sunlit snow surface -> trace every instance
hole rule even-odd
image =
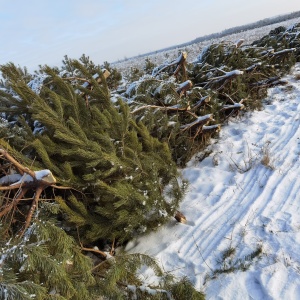
[[[221,38],[212,39],[201,42],[188,45],[184,47],[179,47],[171,50],[167,50],[157,51],[157,53],[148,55],[144,55],[123,61],[112,64],[120,71],[126,73],[134,67],[142,70],[145,65],[145,58],[147,57],[155,64],[159,65],[177,58],[180,51],[187,51],[187,61],[191,62],[199,59],[203,49],[208,49],[208,46],[214,43],[219,43],[223,41],[229,41],[235,44],[236,43],[241,40],[244,40],[243,45],[250,44],[268,34],[272,30],[277,27],[282,26],[288,28],[295,24],[300,22],[300,18],[296,18],[270,25],[263,26],[258,28],[240,32],[239,33],[231,34]]]
[[[186,226],[173,220],[157,232],[130,243],[126,248],[131,252],[140,252],[155,256],[166,272],[170,271],[177,276],[188,276],[195,286],[206,294],[206,299],[300,299],[300,126],[300,64],[297,64],[290,75],[286,77],[290,84],[270,89],[262,111],[256,111],[229,121],[229,124],[222,128],[219,139],[213,140],[209,149],[213,152],[200,162],[197,155],[181,173],[190,181],[189,190],[182,203],[180,209],[189,222]],[[254,258],[249,269],[245,271],[237,270],[228,273],[214,274],[215,270],[225,268],[222,262],[222,254],[232,247],[235,252],[225,261],[247,262],[248,256],[261,246],[263,252],[261,258]],[[145,271],[143,276],[152,276]],[[270,160],[261,161],[268,156]]]

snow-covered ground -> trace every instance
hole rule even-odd
[[[200,161],[201,154],[196,155],[181,172],[190,182],[189,190],[185,197],[180,209],[188,221],[186,225],[178,223],[174,220],[156,232],[132,242],[127,246],[127,251],[146,253],[157,258],[164,270],[178,276],[188,276],[195,286],[206,294],[207,299],[300,299],[300,143],[300,65],[298,63],[287,78],[290,84],[270,89],[263,110],[250,113],[232,120],[222,128],[219,139],[213,140],[207,151],[211,152],[204,160]],[[142,275],[152,277],[145,271]]]
[[[204,47],[213,43],[219,43],[222,41],[228,41],[235,42],[243,38],[245,44],[250,44],[256,40],[261,38],[269,33],[273,29],[280,26],[284,26],[287,28],[292,25],[300,22],[300,18],[296,18],[270,25],[263,26],[259,28],[249,30],[233,34],[231,34],[221,38],[212,39],[201,42],[191,44],[183,47],[179,47],[174,49],[162,51],[156,51],[158,52],[147,56],[143,55],[125,60],[126,61],[116,62],[113,65],[120,71],[124,73],[128,72],[131,68],[135,68],[142,69],[145,65],[145,59],[149,58],[154,64],[159,65],[166,61],[171,61],[176,58],[177,58],[180,51],[184,51],[188,53],[187,61],[190,62],[194,61],[201,52]]]

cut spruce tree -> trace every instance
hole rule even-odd
[[[167,61],[153,69],[152,76],[145,76],[136,81],[129,84],[126,91],[120,94],[124,101],[128,102],[136,120],[142,120],[152,135],[167,143],[171,149],[173,158],[179,166],[184,166],[196,152],[204,149],[211,136],[215,136],[229,117],[236,116],[243,110],[262,109],[262,99],[266,97],[268,88],[277,85],[282,85],[286,83],[281,77],[288,72],[295,62],[300,60],[299,52],[300,46],[300,24],[296,24],[288,28],[280,27],[273,30],[266,36],[250,45],[246,45],[243,40],[232,42],[226,41],[219,43],[213,43],[204,48],[193,62],[187,63],[187,52],[180,52],[177,59],[171,61]]]
[[[33,163],[33,168],[45,168],[50,170],[61,185],[72,187],[70,191],[57,192],[55,199],[60,205],[65,217],[76,229],[82,241],[91,242],[99,239],[125,241],[139,234],[151,231],[163,224],[175,213],[182,195],[182,186],[179,182],[176,165],[173,161],[167,144],[151,136],[143,123],[135,121],[131,115],[128,106],[122,100],[112,104],[101,68],[97,70],[101,81],[94,76],[78,61],[70,61],[80,78],[85,78],[86,82],[65,80],[49,67],[44,67],[41,71],[46,77],[45,83],[38,94],[29,88],[14,65],[10,64],[0,67],[10,85],[11,91],[10,95],[1,91],[1,110],[6,113],[7,120],[15,120],[7,126],[14,126],[14,130],[19,132],[17,139],[9,133],[2,135],[3,148],[8,142],[14,152],[19,151],[18,157],[24,157],[23,162]]]
[[[132,118],[127,105],[122,102],[112,103],[101,68],[97,70],[99,76],[92,75],[77,61],[68,61],[75,66],[76,78],[62,78],[55,69],[45,67],[41,70],[42,84],[32,91],[32,83],[27,84],[18,69],[11,63],[0,68],[7,79],[6,91],[1,90],[1,108],[3,112],[1,123],[0,216],[1,251],[0,256],[0,297],[7,299],[90,299],[98,297],[109,299],[133,298],[138,299],[204,299],[203,294],[196,290],[186,278],[179,280],[165,275],[153,259],[143,254],[113,253],[115,244],[132,238],[141,233],[154,230],[175,215],[182,192],[182,185],[178,181],[177,169],[166,143],[162,143],[151,136],[145,126]],[[158,284],[149,286],[139,277],[138,270],[145,266],[152,268],[158,279]],[[99,241],[113,245],[109,252],[98,249]],[[89,253],[92,260],[85,255]]]
[[[118,88],[121,75],[106,62],[106,72],[84,55],[77,61],[65,57],[62,68],[41,67],[35,75],[11,64],[1,66],[2,77],[0,93],[1,124],[0,129],[0,190],[1,252],[0,295],[9,299],[89,299],[100,295],[112,299],[203,299],[203,295],[195,290],[190,282],[185,278],[176,282],[171,276],[163,274],[153,259],[143,254],[129,255],[120,251],[115,252],[115,247],[139,235],[156,229],[167,221],[171,216],[184,223],[186,219],[177,209],[186,184],[178,177],[177,166],[184,166],[197,151],[204,148],[211,136],[215,137],[229,118],[236,116],[244,110],[261,108],[261,100],[266,96],[268,87],[286,84],[282,77],[299,59],[300,24],[288,28],[280,27],[273,30],[266,36],[250,45],[244,45],[243,40],[213,44],[203,49],[195,61],[189,64],[186,52],[180,52],[177,59],[155,67],[148,59],[146,76],[142,70],[134,68],[124,76],[129,82],[126,91]],[[158,285],[148,286],[138,275],[138,271],[143,265],[152,268],[158,279]],[[109,88],[115,90],[112,98]],[[92,263],[84,254],[93,258]],[[84,278],[80,272],[85,272]]]

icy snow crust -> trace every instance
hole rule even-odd
[[[270,89],[264,109],[230,121],[228,125],[222,128],[219,139],[214,141],[210,147],[211,154],[203,160],[199,161],[200,154],[190,161],[182,173],[190,182],[189,190],[180,208],[188,220],[187,225],[177,223],[173,220],[159,231],[130,243],[126,248],[131,252],[146,253],[156,257],[166,272],[170,271],[177,276],[187,275],[197,288],[205,292],[207,299],[300,299],[300,175],[300,80],[296,80],[295,73],[300,78],[300,64],[296,64],[292,74],[286,77],[290,84]],[[250,267],[247,271],[237,270],[217,274],[215,270],[225,270],[231,260],[237,262],[250,261]],[[249,255],[261,247],[263,254],[252,259]],[[235,250],[225,261],[222,257],[231,248]]]

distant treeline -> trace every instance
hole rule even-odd
[[[197,38],[189,42],[184,44],[185,45],[197,43],[208,40],[217,38],[221,38],[225,36],[250,30],[278,23],[292,19],[300,17],[300,11],[296,12],[293,12],[285,15],[281,15],[276,17],[268,18],[252,23],[227,29],[224,30],[218,33],[209,34],[202,37]],[[178,45],[181,46],[183,45]]]
[[[159,53],[160,52],[171,50],[178,48],[184,47],[189,45],[213,39],[221,38],[225,36],[242,32],[278,23],[292,19],[300,17],[300,11],[296,11],[298,12],[293,12],[288,14],[276,16],[276,17],[267,18],[249,24],[233,27],[222,31],[217,33],[214,33],[200,37],[188,42],[181,44],[172,46],[158,50],[150,52],[129,58],[129,59],[133,59],[138,57],[142,57]],[[127,58],[123,60],[129,60]]]

